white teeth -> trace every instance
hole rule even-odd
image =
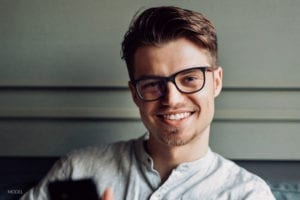
[[[189,112],[183,112],[185,113],[170,114],[163,115],[164,118],[170,120],[180,120],[188,117],[192,114]]]

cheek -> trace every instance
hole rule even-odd
[[[143,107],[139,107],[140,116],[143,123],[146,128],[150,131],[150,130],[152,131],[156,129],[157,128],[156,123],[157,125],[154,115],[151,113],[153,113],[153,109],[155,109],[151,106],[141,106]]]
[[[200,113],[204,112],[206,116],[208,113],[206,112],[214,112],[214,97],[212,92],[210,91],[200,91],[195,97],[193,100],[194,104],[200,109]]]
[[[154,107],[155,109],[154,104],[153,106],[151,102],[149,103],[150,102],[144,103],[146,102],[140,102],[138,106],[141,118],[144,120],[145,120],[149,121],[150,119],[153,115],[152,113],[154,112]]]
[[[205,116],[203,116],[209,120],[213,120],[212,119],[214,115],[214,99],[215,98],[211,97],[208,99],[207,100],[205,104],[205,108],[202,109],[205,110],[205,114],[204,112]]]

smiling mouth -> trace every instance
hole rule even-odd
[[[157,115],[161,118],[166,120],[177,121],[182,120],[191,116],[194,112],[183,112],[181,113],[175,113],[169,114],[165,114]]]

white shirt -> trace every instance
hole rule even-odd
[[[209,149],[208,153],[201,159],[186,163],[181,164],[173,170],[167,180],[162,183],[159,173],[153,168],[154,164],[152,159],[146,152],[143,144],[146,138],[144,137],[138,139],[106,145],[101,147],[89,148],[75,151],[59,161],[54,166],[40,184],[25,194],[21,199],[24,200],[37,200],[49,199],[47,192],[47,185],[49,181],[67,179],[74,179],[91,178],[95,181],[99,194],[102,194],[107,187],[112,188],[115,199],[142,200],[146,199],[153,200],[157,200],[161,199],[168,200],[191,200],[195,199],[208,200],[212,200],[216,199],[221,200],[271,200],[275,199],[272,194],[267,184],[259,177],[238,166],[234,163],[213,152]]]

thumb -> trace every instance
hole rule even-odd
[[[114,200],[112,190],[109,188],[107,188],[104,192],[102,196],[102,200]]]

